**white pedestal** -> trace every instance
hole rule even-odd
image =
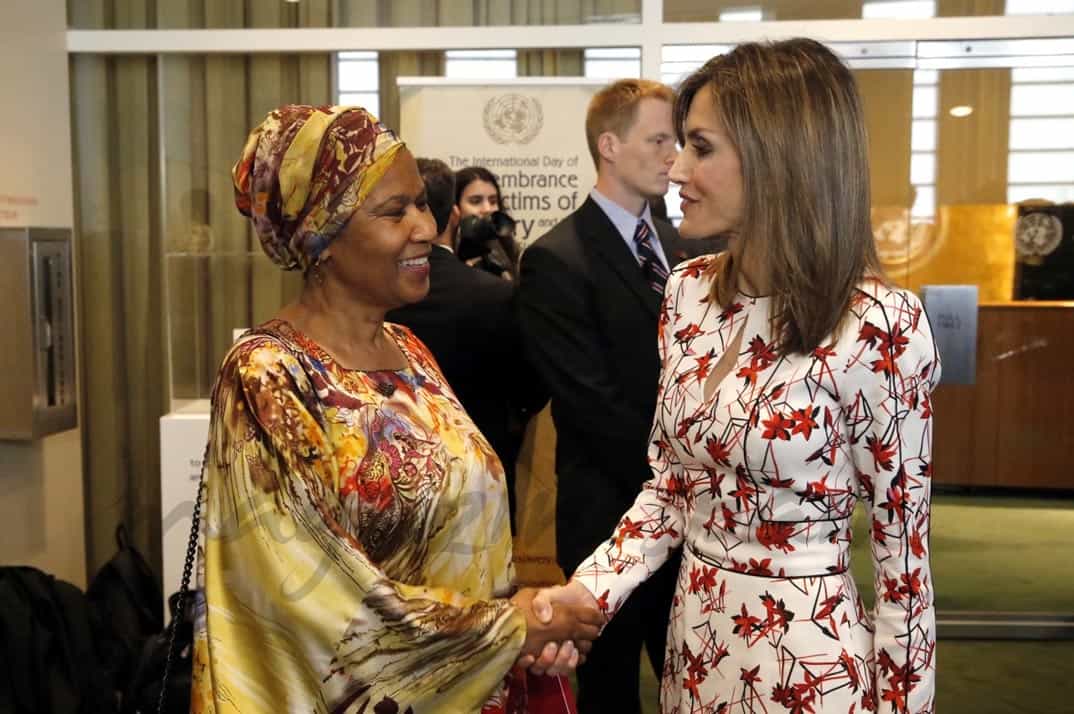
[[[160,419],[161,465],[162,546],[163,588],[166,609],[168,596],[179,589],[187,550],[193,510],[205,447],[207,441],[210,412],[210,400],[194,400],[180,406]]]

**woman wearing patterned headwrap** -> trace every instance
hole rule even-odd
[[[251,134],[233,172],[238,209],[250,218],[267,255],[283,269],[302,269],[307,280],[298,300],[238,340],[225,359],[214,388],[203,506],[192,711],[197,712],[521,712],[528,706],[523,666],[532,662],[550,641],[592,640],[602,619],[596,611],[563,609],[550,627],[531,615],[532,590],[512,593],[511,544],[502,466],[461,406],[426,348],[405,328],[383,322],[387,310],[422,299],[428,289],[428,255],[435,230],[414,160],[395,135],[364,110],[352,107],[285,106],[273,112]],[[578,650],[565,657],[561,650],[551,667],[558,672],[578,662]]]

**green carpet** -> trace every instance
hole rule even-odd
[[[1034,612],[1074,612],[1074,552],[1070,540],[1074,533],[1074,500],[950,496],[940,495],[933,498],[931,557],[937,610],[980,610]],[[868,537],[868,519],[860,507],[854,518],[855,544],[852,553],[852,570],[866,605],[872,604],[872,579]]]
[[[931,555],[938,611],[973,610],[1074,613],[1074,500],[936,495],[933,501]],[[966,641],[941,640],[938,644],[937,711],[943,714],[1074,714],[1074,697],[1065,690],[1074,680],[1074,642]],[[852,569],[866,604],[873,600],[867,517],[860,508],[854,519],[855,543],[852,553]],[[658,683],[643,653],[642,662],[642,701],[645,714],[658,713]]]

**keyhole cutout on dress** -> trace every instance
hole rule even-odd
[[[735,336],[720,358],[704,384],[703,395],[706,402],[710,401],[713,395],[720,384],[736,366],[741,347],[742,340],[745,328],[745,323],[738,330]]]

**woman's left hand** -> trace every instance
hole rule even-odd
[[[574,671],[579,665],[584,663],[585,657],[575,645],[572,640],[560,643],[549,642],[544,648],[538,658],[528,655],[522,657],[517,661],[518,665],[540,675],[556,676]]]

